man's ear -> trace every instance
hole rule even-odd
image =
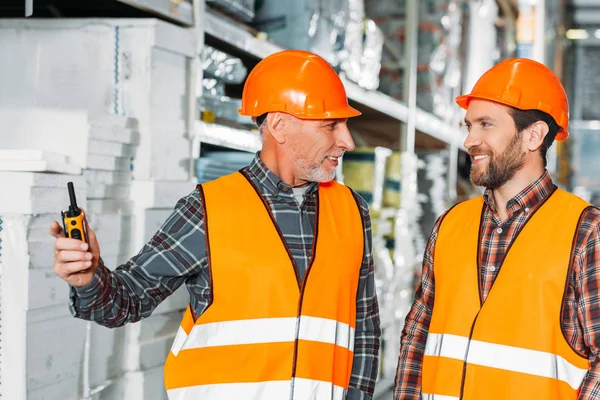
[[[526,136],[526,145],[529,151],[533,152],[538,150],[542,145],[546,136],[549,131],[549,127],[547,123],[540,120],[531,125],[527,130],[528,134]]]
[[[271,112],[267,115],[266,122],[268,129],[268,133],[274,138],[277,143],[281,144],[285,143],[286,139],[285,129],[286,121],[283,114],[278,112]]]

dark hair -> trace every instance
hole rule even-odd
[[[540,110],[523,110],[511,107],[509,112],[513,118],[516,128],[519,133],[528,128],[535,123],[539,121],[547,122],[549,130],[540,148],[540,154],[544,163],[544,167],[548,166],[546,156],[548,150],[554,141],[557,134],[561,128],[558,125],[552,116]]]
[[[259,128],[260,128],[261,124],[262,125],[266,118],[268,113],[265,113],[257,117],[256,118],[256,123]]]

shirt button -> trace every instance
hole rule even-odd
[[[496,229],[496,231],[499,235],[500,234],[503,232],[503,229],[499,227],[499,228]]]
[[[289,188],[287,187],[283,187],[283,189],[282,190],[287,193],[289,190]]]
[[[487,269],[489,269],[489,271],[494,272],[496,271],[496,267],[495,266],[491,266]]]
[[[525,213],[529,213],[530,209],[529,208],[525,208]]]

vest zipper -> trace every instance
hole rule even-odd
[[[480,312],[480,310],[475,317],[469,335],[467,347],[465,353],[463,364],[463,368],[461,382],[461,386],[459,400],[463,400],[464,396],[464,388],[466,379],[467,361],[473,334],[476,322]]]
[[[312,254],[302,281],[300,281],[297,265],[281,231],[267,203],[258,189],[244,170],[238,171],[243,175],[254,189],[264,206],[276,230],[292,264],[300,291],[300,295],[298,307],[296,328],[294,344],[294,351],[292,369],[292,378],[290,396],[290,400],[293,400],[294,392],[294,380],[296,372],[298,349],[298,339],[300,327],[300,322],[302,307],[304,292],[309,273],[315,260],[316,248],[318,237],[319,208],[320,202],[318,189],[316,196],[316,209],[314,219],[314,237],[312,249]]]
[[[298,341],[303,300],[303,298],[308,277],[315,259],[316,251],[316,246],[318,238],[318,232],[319,210],[320,203],[319,198],[319,194],[317,191],[316,204],[316,211],[314,217],[314,238],[312,248],[312,254],[302,281],[297,315],[296,334],[294,344],[294,349],[291,391],[290,396],[290,400],[293,400],[294,393],[294,389],[297,365],[298,347]]]

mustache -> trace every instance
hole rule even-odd
[[[475,148],[468,149],[468,153],[470,156],[485,155],[492,155],[492,151],[489,149],[487,149],[479,147],[475,147]]]

